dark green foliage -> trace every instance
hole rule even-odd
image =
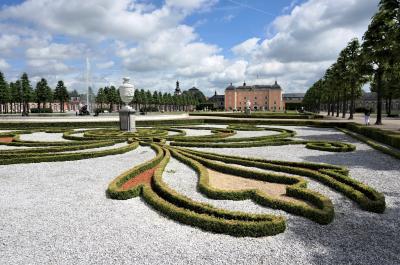
[[[53,113],[53,110],[50,108],[32,108],[30,109],[31,113]]]
[[[59,82],[58,80],[57,86],[54,93],[54,99],[59,101],[60,103],[60,111],[63,112],[65,111],[64,107],[64,103],[68,101],[69,99],[69,95],[66,87],[65,86],[63,81],[61,79]]]

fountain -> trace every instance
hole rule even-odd
[[[124,78],[123,79],[123,83],[119,88],[120,95],[122,102],[126,105],[120,109],[119,114],[120,126],[120,130],[132,132],[136,132],[135,119],[135,110],[131,107],[128,104],[133,100],[134,96],[135,89],[133,85],[129,83],[130,78],[126,77]]]

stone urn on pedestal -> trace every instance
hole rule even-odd
[[[135,110],[131,107],[128,104],[133,100],[134,96],[135,89],[133,85],[129,83],[130,78],[126,77],[124,78],[123,79],[123,83],[119,88],[120,96],[122,101],[125,105],[121,108],[119,112],[120,126],[120,130],[132,132],[136,132],[135,119]]]
[[[251,113],[251,104],[250,100],[247,100],[245,108],[245,114],[250,115]]]

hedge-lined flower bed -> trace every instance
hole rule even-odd
[[[302,177],[311,178],[341,193],[358,204],[364,210],[381,213],[385,210],[385,197],[370,187],[349,177],[347,168],[324,164],[279,161],[260,159],[253,159],[196,151],[180,147],[217,147],[240,148],[258,146],[302,144],[307,148],[332,152],[347,152],[355,150],[355,146],[347,143],[328,141],[303,141],[291,139],[297,133],[292,130],[277,128],[264,128],[256,127],[256,121],[229,122],[229,126],[225,129],[210,127],[189,127],[194,121],[186,122],[180,121],[175,124],[159,123],[158,127],[140,129],[134,133],[120,131],[114,128],[95,129],[87,130],[72,130],[75,126],[64,128],[32,128],[0,134],[5,137],[12,137],[13,143],[0,143],[11,146],[28,146],[33,148],[3,150],[0,154],[0,164],[30,163],[75,160],[125,153],[136,148],[140,145],[149,146],[157,153],[154,158],[130,169],[116,178],[109,184],[106,193],[109,198],[123,200],[141,196],[151,206],[173,220],[209,231],[236,236],[260,236],[275,235],[285,230],[285,219],[280,216],[264,214],[253,214],[220,209],[208,204],[195,201],[171,189],[162,179],[162,175],[171,155],[193,169],[199,177],[198,190],[211,199],[238,200],[250,199],[262,206],[278,209],[307,218],[320,224],[328,224],[334,220],[334,208],[329,198],[317,192],[307,189],[307,182]],[[263,192],[256,188],[232,190],[223,190],[210,185],[208,169],[232,176],[285,185],[286,193],[283,195],[293,200],[287,200]],[[63,133],[63,137],[70,141],[54,142],[21,141],[18,135],[36,132]],[[237,130],[248,131],[271,130],[278,134],[254,137],[231,138]],[[186,137],[184,128],[197,129],[210,129],[211,135]],[[110,146],[127,141],[127,146],[98,151],[71,153],[75,151]],[[177,132],[177,135],[168,135],[169,131]],[[281,173],[289,173],[297,176],[289,176]],[[262,171],[263,169],[275,172]]]

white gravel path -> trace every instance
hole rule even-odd
[[[196,177],[194,171],[173,159],[168,166],[164,178],[172,187],[189,196],[224,208],[260,212],[272,212],[288,216],[287,231],[276,236],[257,238],[239,238],[207,232],[169,220],[150,208],[139,198],[124,201],[110,200],[105,197],[105,191],[109,182],[120,173],[131,167],[151,158],[155,155],[149,148],[143,147],[125,154],[78,161],[0,166],[0,264],[291,264],[400,264],[400,162],[352,139],[335,130],[307,128],[295,128],[300,137],[324,137],[347,140],[357,145],[357,152],[338,154],[306,149],[302,146],[263,147],[240,149],[208,149],[212,152],[295,161],[323,162],[346,165],[351,171],[352,176],[385,193],[388,209],[381,215],[365,212],[341,195],[326,188],[310,183],[311,188],[320,190],[331,198],[335,206],[336,216],[334,222],[326,226],[318,225],[307,219],[258,206],[250,201],[237,202],[208,200],[195,191]]]
[[[27,141],[41,141],[45,142],[50,141],[69,141],[69,140],[62,138],[63,134],[64,133],[54,133],[38,132],[34,132],[36,133],[28,134],[21,134],[20,136],[20,140]]]
[[[58,153],[69,153],[88,152],[94,152],[106,150],[115,149],[123,147],[128,145],[127,141],[122,143],[119,143],[109,146],[100,147],[96,148],[86,149],[73,151],[61,152]]]
[[[200,130],[194,129],[181,129],[184,130],[186,133],[185,137],[186,136],[199,136],[212,135],[211,130],[206,130],[198,129]]]
[[[263,136],[276,135],[281,133],[274,131],[236,131],[236,134],[232,136],[228,137],[229,138],[236,138],[253,137],[259,137]]]

